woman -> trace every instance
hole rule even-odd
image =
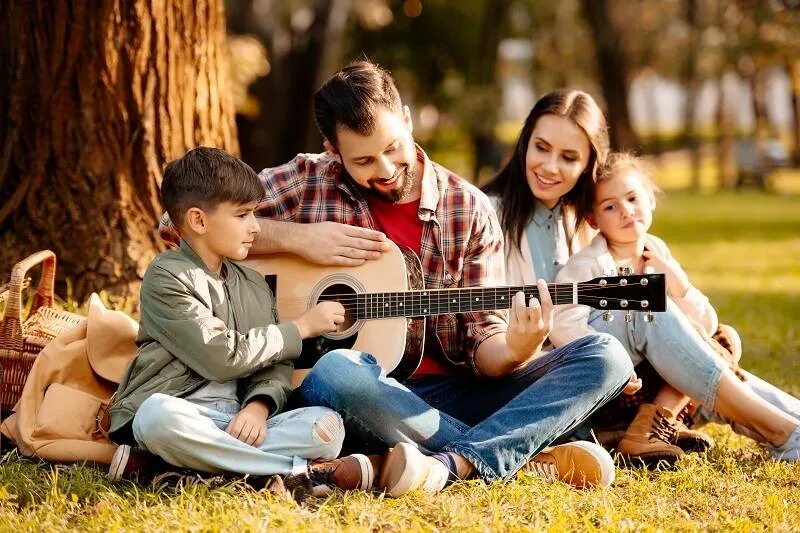
[[[608,154],[609,144],[605,116],[591,96],[578,90],[560,90],[546,94],[537,102],[525,122],[510,161],[484,189],[494,200],[506,238],[507,281],[511,284],[533,284],[538,277],[552,282],[571,254],[576,252],[591,240],[593,233],[580,215],[576,215],[576,205],[592,205],[592,185]],[[669,412],[651,410],[653,419],[639,439],[638,450],[630,457],[670,457],[674,461],[681,453],[675,443],[687,450],[704,449],[710,445],[710,439],[700,432],[688,430]],[[638,375],[645,376],[644,387],[633,400],[623,396],[595,415],[589,423],[596,429],[606,430],[622,423],[623,430],[645,402],[648,406],[655,396],[669,396],[678,413],[690,399],[662,381],[646,361],[636,367]],[[775,392],[775,388],[754,377],[746,382],[757,395],[793,416],[798,407],[795,399]],[[751,401],[740,387],[716,391],[734,404]],[[644,383],[634,377],[626,392],[634,393]],[[742,424],[732,424],[735,430],[753,436]],[[736,342],[732,342],[731,359],[737,358]],[[666,431],[648,431],[653,426],[662,427],[669,426]],[[706,361],[709,367],[718,365],[716,361]]]

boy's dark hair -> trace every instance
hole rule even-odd
[[[320,132],[332,145],[337,146],[336,129],[340,124],[365,137],[374,131],[376,115],[380,107],[393,111],[399,110],[401,106],[400,96],[393,79],[389,72],[367,60],[353,62],[326,81],[313,95],[313,110],[316,123]]]
[[[161,198],[174,226],[179,229],[183,223],[186,212],[192,207],[198,207],[207,211],[212,211],[223,202],[242,204],[261,201],[264,196],[264,189],[252,168],[237,158],[220,149],[207,147],[199,147],[189,151],[181,157],[171,162],[166,166],[161,186]]]

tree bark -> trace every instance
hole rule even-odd
[[[197,145],[215,146],[237,153],[233,107],[229,96],[224,45],[225,23],[222,0],[74,0],[59,2],[32,0],[24,2],[3,2],[0,6],[0,33],[5,41],[0,52],[0,272],[8,272],[13,263],[39,248],[53,248],[59,259],[59,279],[71,278],[74,297],[81,300],[90,292],[102,289],[123,297],[137,294],[138,282],[160,245],[155,228],[161,211],[158,192],[163,164]]]
[[[637,148],[638,140],[630,121],[628,106],[628,92],[629,70],[627,56],[620,40],[619,33],[612,24],[607,0],[582,0],[582,12],[592,31],[596,48],[598,74],[607,108],[610,138],[613,150],[633,150]]]

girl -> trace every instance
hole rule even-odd
[[[573,256],[557,276],[558,282],[581,281],[603,275],[614,274],[626,266],[638,274],[650,269],[666,274],[668,301],[667,312],[658,314],[654,322],[646,323],[644,314],[636,314],[630,322],[623,321],[622,312],[616,312],[616,320],[603,320],[604,313],[582,305],[566,306],[557,309],[555,323],[549,339],[558,346],[597,331],[607,332],[618,338],[627,348],[635,364],[645,358],[674,389],[663,389],[652,404],[643,405],[616,449],[625,456],[636,456],[646,462],[659,460],[658,454],[643,453],[655,441],[668,442],[671,436],[668,420],[685,405],[682,394],[687,395],[733,424],[735,429],[766,444],[775,459],[800,462],[800,401],[746,372],[745,381],[739,380],[709,341],[718,324],[716,313],[706,297],[690,283],[685,272],[671,256],[665,243],[649,233],[655,202],[655,187],[641,161],[626,154],[614,154],[609,158],[594,187],[593,201],[576,205],[577,217],[586,219],[599,233],[585,249]]]

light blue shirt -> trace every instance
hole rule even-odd
[[[568,247],[561,204],[557,204],[553,209],[549,209],[538,200],[536,200],[533,218],[526,228],[525,233],[531,253],[533,266],[537,279],[544,279],[547,283],[552,283],[561,268],[566,262],[569,256]]]

